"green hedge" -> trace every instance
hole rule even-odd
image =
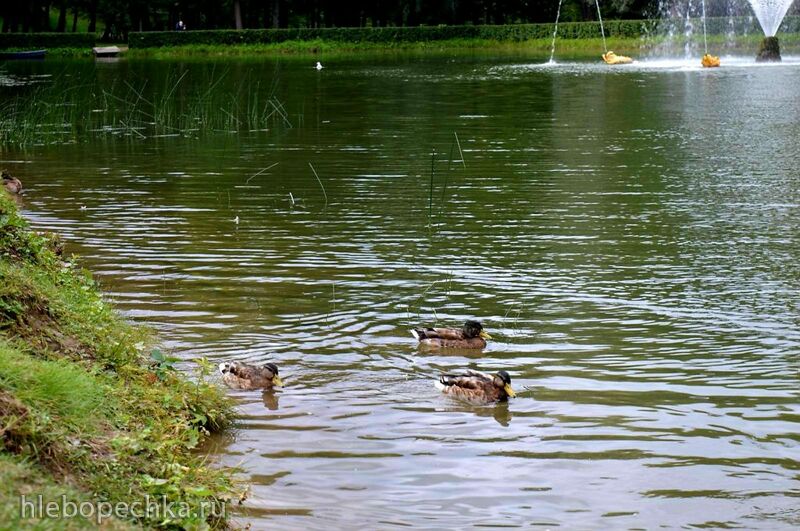
[[[452,39],[482,39],[504,41],[520,41],[552,37],[553,24],[521,24],[496,26],[429,26],[407,27],[353,28],[309,28],[242,30],[214,30],[155,32],[137,32],[129,34],[129,47],[136,48],[188,45],[272,44],[293,40],[307,41],[317,39],[335,42],[363,43],[422,42]],[[597,22],[565,23],[559,25],[559,36],[563,38],[591,38],[600,36],[600,27]],[[611,21],[605,24],[606,35],[618,37],[636,37],[642,34],[646,21]]]
[[[228,30],[216,30],[153,32],[133,32],[129,34],[129,47],[136,48],[194,45],[271,44],[289,41],[305,41],[318,39],[335,42],[360,43],[426,42],[453,39],[478,39],[502,41],[521,41],[552,38],[553,24],[519,24],[513,25],[389,27],[371,28],[315,28]],[[17,48],[91,48],[95,43],[97,35],[90,33],[0,33],[0,49]],[[682,30],[685,20],[611,20],[604,23],[606,37],[635,38],[670,27]],[[753,17],[743,17],[732,19],[725,16],[707,19],[707,29],[710,34],[723,34],[731,32],[737,35],[761,32],[758,22]],[[569,39],[599,38],[600,26],[595,22],[559,23],[558,38]],[[800,16],[788,16],[784,20],[779,32],[786,33],[800,32]],[[691,20],[697,32],[703,23],[699,19]]]
[[[453,39],[480,39],[502,41],[521,41],[552,38],[553,24],[519,24],[515,25],[390,27],[368,28],[315,28],[228,30],[214,30],[155,32],[134,32],[129,34],[129,47],[136,48],[195,45],[271,44],[294,40],[305,41],[318,39],[334,42],[361,43],[425,42]],[[683,30],[685,19],[675,20],[611,20],[604,23],[605,37],[636,38],[671,27]],[[733,31],[736,35],[761,32],[757,21],[752,17],[717,17],[706,20],[709,34],[723,34]],[[600,38],[600,24],[596,22],[559,23],[558,38],[569,39]],[[800,32],[800,17],[786,17],[781,27],[782,32]],[[698,19],[692,19],[696,33],[702,27],[702,22]]]
[[[93,33],[0,33],[0,49],[17,48],[31,49],[54,48],[90,48],[94,46],[97,36]]]

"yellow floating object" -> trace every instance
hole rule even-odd
[[[625,64],[632,63],[633,59],[629,57],[615,54],[613,51],[609,51],[602,55],[603,60],[608,64],[612,65],[621,64]]]
[[[702,58],[701,62],[702,66],[707,68],[714,67],[720,67],[720,59],[718,56],[714,56],[709,54],[705,54]]]

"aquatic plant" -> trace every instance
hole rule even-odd
[[[158,87],[148,86],[147,80],[135,85],[126,80],[115,80],[108,86],[94,80],[76,83],[72,77],[60,75],[49,81],[30,85],[0,103],[0,145],[22,145],[77,142],[101,136],[118,136],[142,139],[161,136],[195,136],[212,132],[250,131],[293,127],[292,121],[284,105],[275,95],[276,85],[264,89],[259,81],[238,83],[234,94],[224,82],[227,76],[226,72],[191,83],[187,83],[188,71],[171,71]]]

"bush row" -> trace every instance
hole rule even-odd
[[[554,24],[518,24],[518,25],[388,27],[370,28],[302,28],[280,29],[216,30],[154,32],[137,32],[129,34],[129,46],[135,48],[192,45],[272,44],[288,41],[306,41],[318,39],[334,42],[361,43],[392,43],[423,42],[453,39],[480,39],[502,41],[520,41],[551,38]],[[634,38],[655,33],[670,27],[685,31],[686,20],[612,20],[604,23],[605,37]],[[734,33],[738,35],[760,31],[757,20],[752,17],[731,18],[721,17],[707,19],[708,32],[714,34]],[[575,22],[558,24],[558,37],[567,39],[599,38],[601,34],[599,22]],[[800,17],[787,17],[782,26],[782,31],[795,32],[800,30]],[[697,32],[702,26],[702,22],[698,19],[690,21]]]
[[[129,34],[129,45],[133,48],[140,48],[184,45],[271,44],[294,40],[306,41],[318,39],[335,42],[364,43],[421,42],[455,39],[482,39],[502,41],[521,41],[552,37],[553,24],[522,24],[516,25],[482,26],[429,26],[407,27],[351,28],[309,28],[242,30],[207,30],[175,32],[138,32]],[[565,23],[559,25],[559,35],[563,38],[591,38],[600,36],[600,27],[597,22]],[[635,37],[642,34],[644,23],[640,21],[611,21],[605,25],[606,35],[622,37]]]
[[[0,49],[17,48],[90,48],[95,45],[96,37],[95,33],[0,33]]]

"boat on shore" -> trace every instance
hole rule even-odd
[[[0,60],[17,60],[21,59],[23,60],[40,59],[44,59],[46,52],[45,48],[38,50],[16,51],[6,51],[0,52]]]

